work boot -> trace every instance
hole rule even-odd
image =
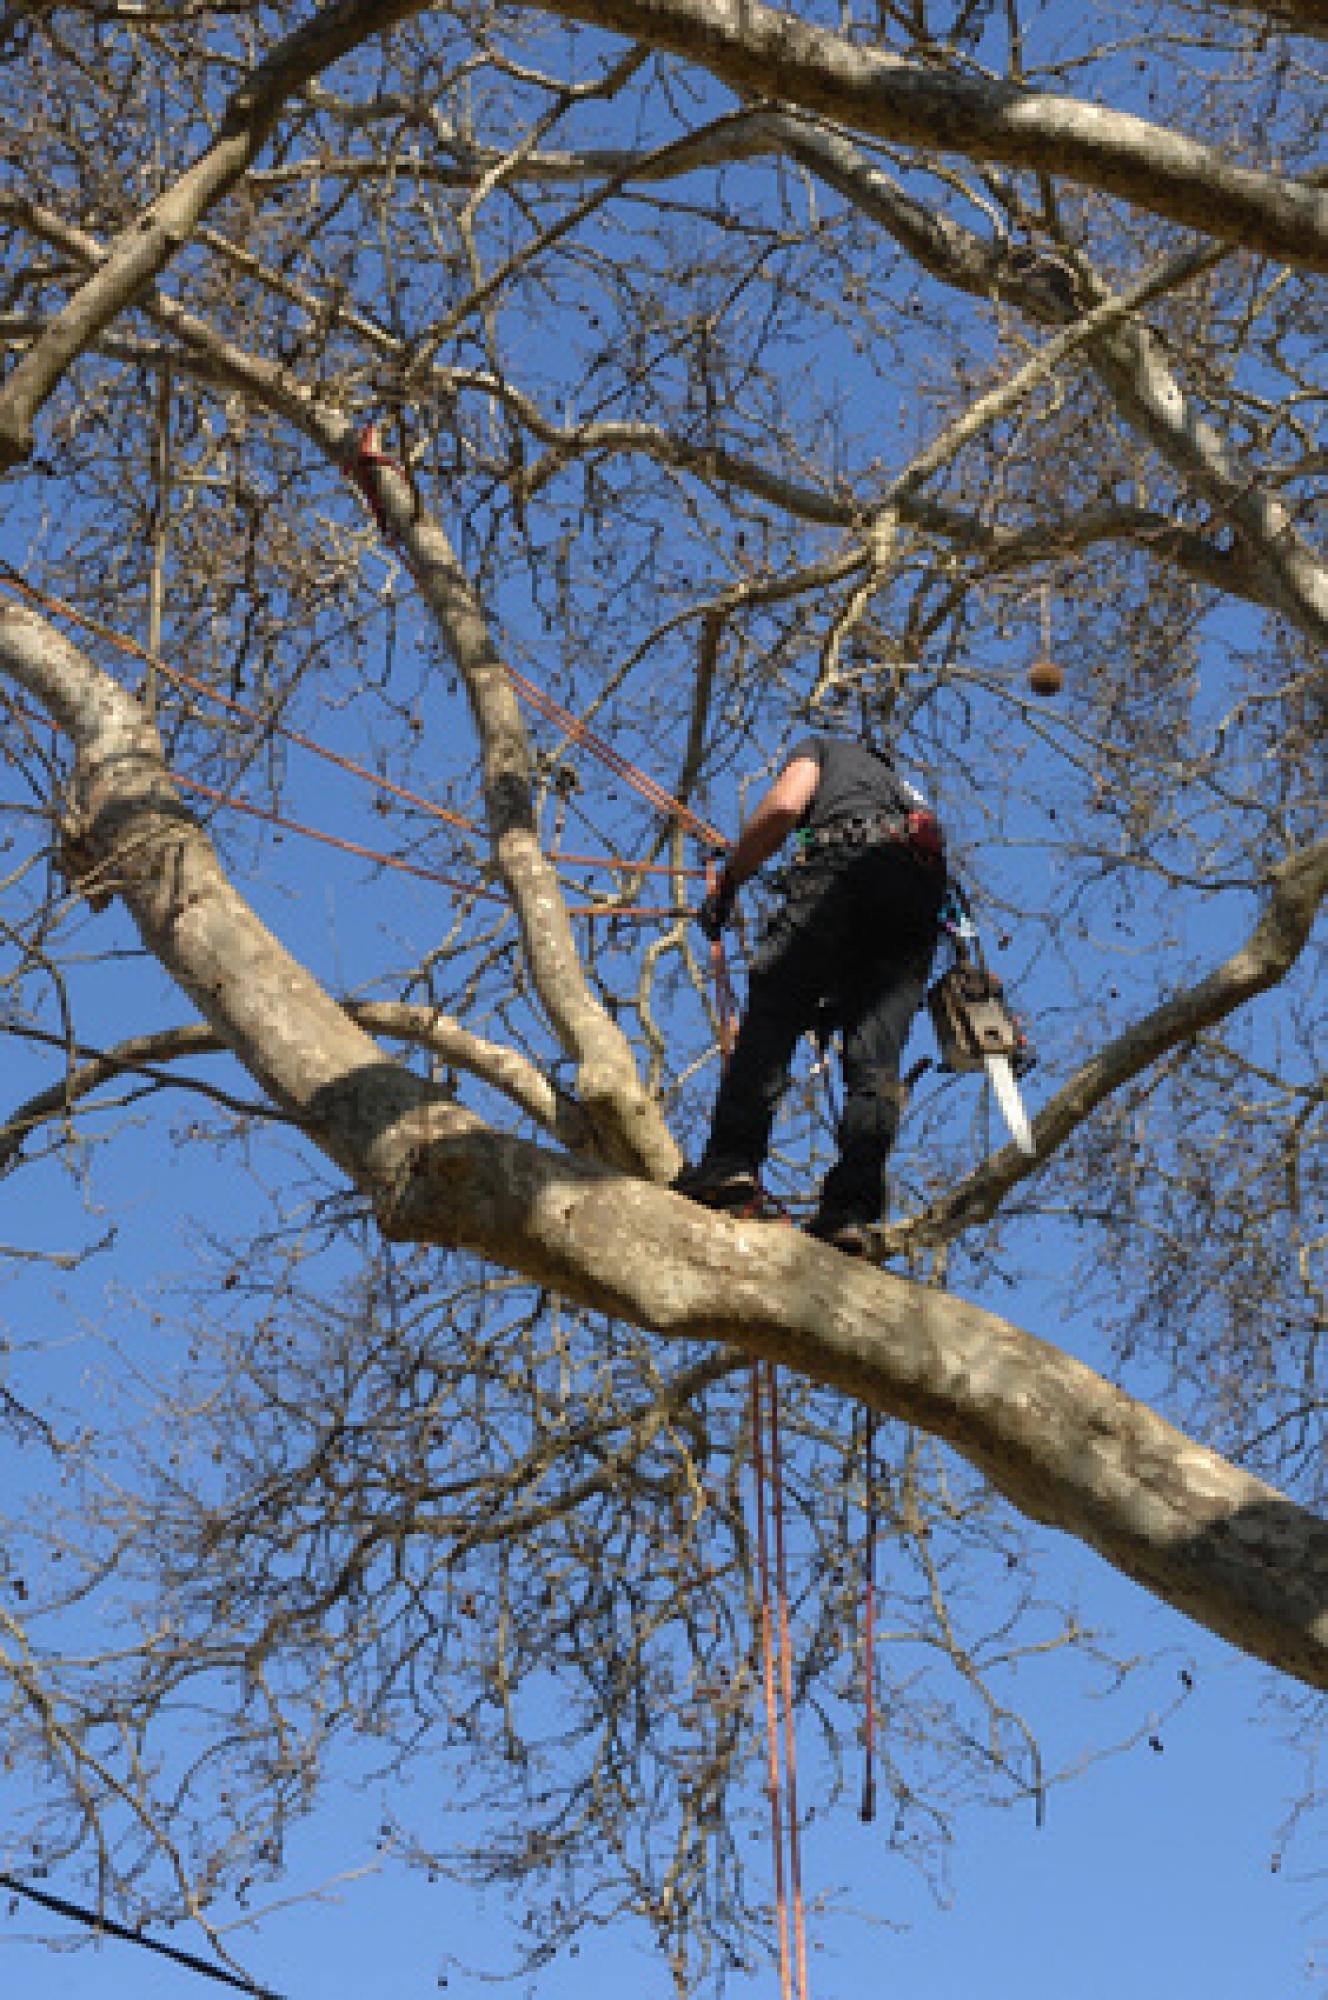
[[[806,1233],[831,1245],[845,1255],[860,1259],[869,1258],[875,1250],[876,1224],[839,1213],[818,1209],[805,1225]]]
[[[672,1190],[703,1206],[714,1209],[740,1214],[753,1207],[759,1197],[759,1185],[755,1173],[748,1167],[729,1161],[703,1159],[694,1165],[685,1166],[670,1184]]]

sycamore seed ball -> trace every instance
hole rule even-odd
[[[1034,661],[1029,669],[1028,679],[1031,690],[1041,697],[1053,697],[1061,691],[1063,680],[1061,668],[1053,659],[1043,657]]]

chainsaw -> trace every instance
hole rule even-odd
[[[986,1071],[1009,1132],[1018,1150],[1030,1158],[1037,1152],[1017,1081],[1032,1066],[1036,1056],[1022,1024],[1009,1007],[1001,980],[984,964],[974,924],[963,902],[942,914],[955,951],[955,963],[929,988],[927,1003],[940,1050],[942,1068],[955,1072]]]

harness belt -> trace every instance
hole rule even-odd
[[[849,816],[820,827],[800,828],[796,836],[798,860],[806,860],[811,854],[843,847],[869,847],[889,842],[906,846],[918,861],[935,866],[943,861],[944,849],[939,823],[930,809],[915,809],[905,813],[885,813],[867,816]]]

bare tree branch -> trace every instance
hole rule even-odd
[[[373,35],[418,11],[424,0],[333,0],[268,54],[233,95],[222,116],[216,141],[174,185],[155,201],[116,239],[100,269],[77,293],[0,389],[0,472],[30,456],[33,420],[72,362],[169,262],[197,229],[202,218],[242,176],[271,133],[285,101],[309,79]]]
[[[402,1002],[344,1001],[346,1015],[369,1033],[418,1046],[449,1067],[462,1070],[503,1093],[517,1108],[572,1150],[594,1150],[593,1131],[574,1100],[551,1084],[530,1062],[510,1048],[471,1033],[437,1008]],[[227,1052],[227,1045],[213,1029],[196,1023],[133,1037],[105,1050],[72,1049],[76,1065],[57,1083],[25,1100],[0,1126],[0,1175],[18,1159],[27,1136],[45,1124],[69,1116],[78,1105],[108,1083],[126,1076],[139,1076],[201,1094],[239,1115],[272,1114],[271,1108],[244,1101],[202,1079],[171,1074],[166,1066],[200,1056]],[[67,1044],[52,1036],[33,1034],[33,1038],[66,1050]],[[10,1033],[32,1033],[11,1027]]]
[[[1220,509],[1238,533],[1247,565],[1260,574],[1259,596],[1273,603],[1320,645],[1328,636],[1328,568],[1299,535],[1284,506],[1240,465],[1183,387],[1158,342],[1140,318],[1121,313],[1100,320],[1083,351],[1128,421],[1150,441],[1194,490]],[[1112,296],[1079,259],[1071,269],[1059,258],[1005,245],[989,246],[952,219],[934,214],[843,137],[788,119],[788,151],[886,229],[925,268],[942,281],[981,296],[995,295],[1045,323],[1062,326],[1076,322],[1087,300],[1100,312]],[[1210,245],[1177,253],[1157,275],[1160,290],[1178,290],[1211,265],[1215,253]]]
[[[1326,629],[1317,601],[1328,589],[1324,571],[1273,497],[1263,495],[1258,482],[1237,475],[1208,425],[1189,413],[1184,395],[1143,328],[1119,323],[1127,308],[1103,296],[1103,317],[1068,344],[1106,375],[1126,414],[1204,492],[1230,510],[1242,532],[1229,548],[1150,509],[1108,505],[1059,524],[1024,532],[996,528],[925,496],[909,479],[889,497],[901,520],[1005,572],[1045,563],[1048,553],[1087,549],[1100,540],[1131,539],[1207,586],[1289,614],[1316,639]],[[499,399],[548,450],[526,475],[530,493],[582,456],[639,453],[711,484],[747,492],[802,520],[853,529],[884,502],[806,485],[724,446],[684,438],[645,422],[610,418],[559,424],[509,379],[478,370],[435,367],[429,381],[436,394],[472,391]],[[887,226],[944,281],[984,294],[993,291],[1044,321],[1077,332],[1077,319],[1066,309],[1064,264],[990,252],[977,239],[897,190],[887,199],[888,179],[841,140],[809,142],[807,121],[767,118],[768,133],[783,130],[791,153]],[[153,293],[138,304],[187,345],[183,362],[208,380],[233,382],[298,421],[308,402],[296,378],[237,349],[164,294]],[[104,252],[98,241],[29,198],[0,195],[0,210],[42,239],[90,265]],[[394,362],[405,360],[404,345],[357,313],[345,321]],[[112,357],[154,359],[139,341],[107,332],[98,343]],[[1122,379],[1112,353],[1130,356],[1133,379],[1155,387],[1157,407]],[[242,267],[266,280],[251,256],[235,252]],[[31,339],[41,327],[24,321],[18,329]]]
[[[1152,1068],[1164,1057],[1283,980],[1308,943],[1318,910],[1328,894],[1328,840],[1288,855],[1270,874],[1268,904],[1245,944],[1196,985],[1173,997],[1113,1040],[1080,1069],[1040,1112],[1034,1122],[1036,1157],[1028,1158],[1009,1145],[938,1203],[887,1233],[887,1249],[951,1241],[966,1229],[990,1219],[1013,1188],[1037,1173],[1108,1097]]]
[[[320,1147],[374,1200],[384,1232],[393,1240],[466,1246],[578,1302],[671,1337],[722,1340],[789,1366],[947,1439],[1026,1513],[1080,1536],[1128,1575],[1256,1656],[1315,1686],[1328,1686],[1328,1526],[1182,1434],[1078,1362],[983,1310],[902,1279],[856,1268],[826,1247],[782,1229],[710,1216],[665,1191],[492,1132],[380,1053],[268,933],[226,881],[207,839],[175,802],[153,732],[113,682],[27,611],[0,613],[0,662],[75,740],[86,839],[123,895],[146,944],[261,1085],[301,1118]],[[1321,850],[1290,896],[1297,918],[1328,863]],[[1256,975],[1289,913],[1282,908],[1258,938]]]

